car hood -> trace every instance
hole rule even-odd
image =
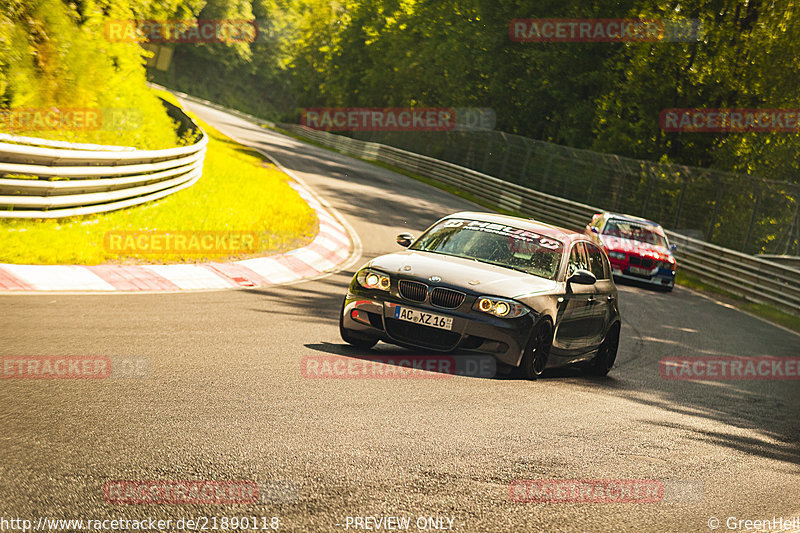
[[[628,239],[607,235],[601,235],[601,239],[605,247],[609,251],[617,251],[636,254],[645,257],[651,257],[657,260],[667,260],[672,254],[667,248],[659,245],[655,245],[639,241]]]
[[[433,276],[441,277],[440,285],[460,287],[471,292],[512,298],[533,293],[552,291],[558,286],[557,282],[521,272],[468,259],[427,252],[407,251],[381,256],[372,260],[368,265],[385,272],[428,280]]]

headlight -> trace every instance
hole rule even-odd
[[[663,262],[663,261],[658,263],[658,267],[669,270],[674,270],[675,268],[675,263],[669,262]]]
[[[609,257],[621,260],[625,260],[626,258],[626,254],[621,252],[615,252],[613,251],[608,253]]]
[[[356,279],[361,286],[368,289],[377,289],[386,291],[390,291],[391,281],[389,276],[372,270],[364,269],[357,273]]]
[[[491,297],[479,297],[474,304],[473,309],[504,318],[516,318],[524,315],[531,310],[527,307],[513,300]]]

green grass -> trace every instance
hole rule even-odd
[[[216,261],[274,254],[303,246],[312,240],[317,231],[317,220],[313,211],[287,183],[289,178],[256,152],[231,140],[194,117],[210,137],[202,177],[192,186],[156,202],[109,213],[53,220],[14,220],[0,219],[0,262],[23,264],[78,264],[196,262],[210,260]],[[215,232],[253,232],[258,234],[258,247],[251,253],[231,255],[178,253],[164,254],[118,254],[104,247],[104,236],[109,232],[146,231],[173,232],[189,230]]]

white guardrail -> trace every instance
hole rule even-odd
[[[193,185],[201,176],[208,137],[195,123],[193,127],[202,134],[201,139],[193,145],[161,150],[136,150],[130,147],[77,144],[4,134],[0,134],[0,218],[61,218],[116,210],[159,199]]]
[[[417,175],[435,180],[469,193],[474,197],[492,206],[576,231],[583,231],[594,214],[604,209],[546,194],[469,169],[446,162],[385,145],[357,140],[348,137],[293,124],[271,122],[182,93],[174,92],[177,96],[209,106],[271,128],[280,128],[293,134],[346,154],[367,160],[383,162]],[[675,253],[678,260],[678,267],[707,284],[726,290],[751,302],[768,304],[790,314],[800,315],[800,270],[681,235],[667,230],[668,237],[678,248]]]

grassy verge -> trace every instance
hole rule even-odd
[[[286,182],[290,179],[256,152],[233,141],[194,117],[210,137],[201,179],[192,186],[156,202],[109,213],[53,220],[0,220],[0,262],[23,264],[62,264],[149,263],[219,261],[279,253],[305,245],[312,240],[318,228],[315,213]],[[192,253],[181,252],[121,253],[108,249],[105,238],[109,232],[187,232],[197,232],[200,236],[212,232],[244,232],[257,234],[256,246],[245,253],[223,254],[214,252]],[[171,95],[165,97],[175,102]]]
[[[783,312],[769,305],[749,302],[745,299],[703,282],[698,279],[679,270],[676,279],[677,284],[714,296],[728,304],[766,320],[783,326],[794,331],[800,332],[800,317]],[[507,210],[498,207],[469,193],[430,178],[424,177],[387,163],[358,158],[368,163],[404,175],[465,199],[499,213],[515,216],[525,216],[520,213]],[[354,157],[338,150],[304,138],[282,129],[276,128],[284,134],[307,143],[338,153]]]

